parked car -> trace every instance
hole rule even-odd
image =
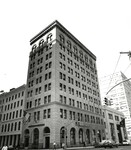
[[[8,148],[8,150],[14,150],[14,147],[11,145],[9,145]]]
[[[122,145],[130,145],[130,142],[127,140],[123,140]]]
[[[109,147],[109,148],[118,147],[118,144],[109,140],[101,140],[103,141],[98,144],[98,142],[95,146],[95,148],[102,147],[106,148]]]

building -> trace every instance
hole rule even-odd
[[[104,128],[102,112],[100,96],[97,73],[96,62],[96,56],[90,51],[77,39],[62,25],[57,21],[55,21],[35,36],[30,40],[31,50],[29,58],[27,81],[25,104],[26,113],[28,114],[28,121],[24,124],[23,129],[22,142],[22,146],[32,148],[49,148],[53,147],[54,140],[57,144],[57,147],[61,147],[62,143],[65,143],[66,146],[83,146],[83,143],[89,145],[97,141],[101,141],[105,135],[104,134]]]
[[[106,98],[111,101],[111,107],[123,113],[125,117],[126,128],[128,136],[128,137],[131,141],[131,83],[127,78],[122,72],[118,72],[112,75],[106,76],[102,78],[100,78],[100,87],[101,95],[103,102],[102,102],[104,105],[104,97],[108,97]],[[126,80],[128,81],[124,82],[122,82]],[[118,86],[115,86],[116,85]],[[113,87],[115,88],[112,88]]]
[[[15,88],[12,89],[8,92],[4,93],[0,95],[0,116],[1,114],[0,121],[0,147],[2,147],[4,145],[10,146],[8,145],[16,146],[20,145],[20,141],[22,132],[23,116],[24,103],[25,99],[25,85],[23,85],[19,87],[15,89]]]
[[[116,110],[112,108],[108,107],[106,106],[107,105],[103,106],[103,114],[105,127],[106,139],[108,139],[115,142],[120,143],[122,143],[123,140],[127,139],[127,134],[124,121],[124,114],[119,111]],[[123,121],[123,125],[122,123]]]

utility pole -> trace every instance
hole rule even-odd
[[[131,51],[127,52],[120,52],[120,54],[128,54],[130,60],[131,56]]]

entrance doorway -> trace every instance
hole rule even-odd
[[[44,138],[42,139],[44,139],[43,144],[43,148],[49,149],[50,147],[50,131],[49,127],[45,127],[43,131]]]
[[[45,137],[45,148],[48,149],[50,144],[50,137]]]

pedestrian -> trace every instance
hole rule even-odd
[[[9,148],[7,146],[3,146],[2,149],[3,150],[7,150]]]
[[[65,149],[65,143],[62,143],[62,146],[63,150]]]
[[[55,140],[53,144],[54,150],[56,150],[56,144]]]
[[[4,147],[3,145],[2,150],[5,150],[5,146]]]
[[[9,147],[5,146],[4,150],[7,150],[8,148]]]

